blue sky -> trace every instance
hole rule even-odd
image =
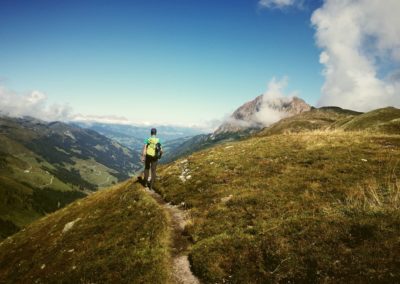
[[[324,81],[319,56],[320,51],[316,45],[310,19],[312,12],[321,5],[320,1],[310,1],[301,9],[290,7],[282,10],[261,8],[257,0],[164,0],[100,1],[44,0],[38,1],[0,0],[0,84],[15,93],[20,95],[36,90],[46,94],[48,104],[68,104],[74,113],[99,116],[118,115],[138,123],[147,122],[162,124],[200,124],[216,119],[221,119],[239,106],[264,92],[269,81],[274,77],[279,78],[288,77],[287,94],[295,91],[309,103],[316,104]]]

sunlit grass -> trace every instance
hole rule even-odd
[[[224,144],[198,153],[162,168],[161,173],[162,178],[157,188],[165,198],[189,210],[192,221],[185,230],[194,243],[190,256],[195,273],[206,282],[261,283],[283,281],[305,282],[322,281],[326,282],[383,280],[390,281],[400,278],[396,255],[400,254],[398,236],[400,223],[399,202],[399,184],[396,177],[400,175],[400,135],[373,134],[367,131],[355,132],[317,130],[310,132],[256,137],[240,142]],[[192,176],[183,182],[179,176]]]
[[[124,184],[91,195],[70,205],[31,224],[27,228],[6,240],[0,244],[0,283],[7,283],[164,283],[169,281],[169,230],[165,213],[153,199],[145,194],[141,186],[130,181]],[[66,225],[71,222],[75,222],[69,231],[64,232]]]

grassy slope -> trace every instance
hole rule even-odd
[[[190,209],[192,220],[186,231],[194,242],[190,257],[194,271],[205,283],[264,283],[281,281],[310,282],[319,281],[328,282],[393,282],[400,281],[400,238],[400,184],[396,177],[400,175],[400,136],[392,135],[345,132],[313,132],[252,138],[245,141],[221,145],[209,150],[196,153],[184,160],[161,168],[161,178],[158,189],[165,198],[177,204],[184,202],[184,206]],[[183,175],[192,177],[183,183],[179,177]]]
[[[0,222],[3,224],[0,228],[0,240],[18,231],[20,227],[40,217],[40,215],[30,205],[29,198],[33,193],[32,189],[13,180],[6,177],[0,177]]]
[[[169,253],[167,249],[169,233],[165,214],[156,202],[145,194],[139,185],[130,181],[114,188],[95,193],[33,223],[15,235],[7,239],[0,244],[0,283],[141,283],[157,283],[166,282],[168,278]],[[71,221],[77,221],[68,232],[63,233],[64,226]]]
[[[37,219],[45,214],[64,206],[74,200],[86,195],[70,185],[68,185],[44,170],[43,167],[52,168],[52,165],[40,160],[39,156],[34,154],[19,143],[4,136],[0,136],[0,222],[9,224],[6,226],[0,226],[0,240],[9,235],[17,231],[22,227]],[[52,179],[52,185],[49,184]]]
[[[301,132],[307,130],[323,130],[331,128],[338,128],[338,127],[361,114],[361,113],[349,110],[342,109],[337,107],[322,107],[324,108],[315,109],[290,117],[281,120],[267,128],[261,131],[258,135],[263,136],[275,134],[290,133],[294,133]]]
[[[75,191],[61,191],[49,189],[34,189],[28,185],[0,175],[0,222],[9,225],[5,226],[0,226],[0,240],[16,232],[21,228],[49,212],[52,212],[79,198],[86,196],[83,193]]]
[[[400,109],[392,107],[388,107],[386,108],[378,109],[361,115],[355,118],[341,126],[342,129],[351,131],[358,130],[363,130],[378,131],[387,133],[398,134],[400,133]]]

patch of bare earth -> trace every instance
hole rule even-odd
[[[179,284],[200,284],[200,282],[196,276],[194,276],[190,268],[190,263],[188,259],[188,250],[190,243],[186,236],[183,233],[187,221],[187,217],[185,211],[181,210],[177,207],[165,202],[160,195],[152,190],[146,189],[146,190],[168,213],[170,217],[172,229],[172,252],[173,262],[172,260],[173,268],[173,277],[175,282]]]

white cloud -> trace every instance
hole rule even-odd
[[[288,115],[286,111],[282,111],[282,105],[291,101],[296,92],[293,92],[289,94],[285,94],[284,90],[285,90],[288,84],[288,78],[284,77],[280,80],[273,77],[268,84],[266,92],[263,94],[262,101],[259,111],[254,114],[253,121],[257,123],[261,123],[262,125],[267,126],[278,121]]]
[[[323,49],[320,56],[320,63],[324,65],[325,82],[322,88],[322,96],[318,105],[337,105],[343,107],[362,111],[366,111],[376,108],[391,105],[400,107],[400,18],[397,14],[400,10],[400,0],[325,0],[324,5],[313,13],[311,21],[316,30],[316,39],[318,46]]]
[[[0,86],[0,114],[15,117],[31,116],[46,121],[71,121],[94,122],[124,124],[133,124],[127,118],[118,116],[110,115],[101,116],[91,115],[75,114],[70,106],[57,104],[49,104],[47,95],[39,91],[33,91],[21,94],[22,93],[17,93],[8,89],[3,86]]]
[[[303,0],[260,0],[259,2],[259,6],[262,7],[272,9],[281,9],[291,7],[298,7],[298,8],[302,7],[303,3]]]
[[[71,115],[72,109],[67,105],[49,105],[47,101],[47,96],[43,93],[39,91],[32,91],[28,93],[23,94],[19,94],[4,87],[0,86],[0,114],[16,117],[26,116],[30,116],[45,120],[67,120]]]
[[[131,121],[124,117],[112,115],[106,115],[102,116],[96,115],[91,115],[75,114],[68,119],[74,121],[84,122],[89,124],[95,122],[109,124],[132,125],[133,124]]]
[[[223,124],[216,130],[216,134],[220,133],[249,128],[260,128],[268,126],[290,115],[287,108],[297,92],[288,93],[284,92],[288,84],[288,78],[284,77],[281,79],[276,79],[274,76],[268,84],[267,89],[263,95],[252,101],[245,104],[241,107],[232,115],[226,118]]]

